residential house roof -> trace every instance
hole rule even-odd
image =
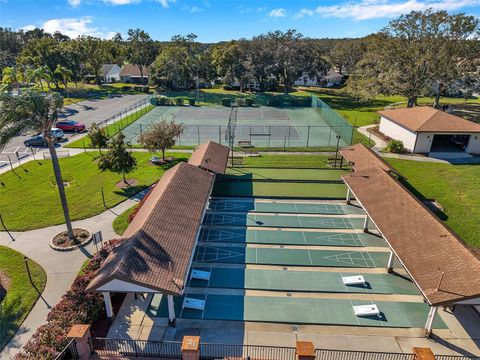
[[[122,69],[120,73],[120,76],[141,77],[140,67],[136,65],[132,64],[126,64]],[[144,77],[148,77],[149,73],[149,71],[148,67],[143,67],[143,75]]]
[[[115,66],[119,66],[116,64],[103,64],[100,72],[103,77],[106,77],[112,70]]]
[[[189,164],[193,165],[198,166],[204,169],[212,172],[216,174],[224,174],[226,170],[229,153],[230,149],[226,146],[217,143],[212,141],[209,141],[198,146],[192,154],[188,162]]]
[[[119,280],[142,286],[166,294],[178,295],[182,293],[191,262],[204,212],[214,181],[214,175],[195,166],[182,162],[165,172],[129,225],[119,242],[114,248],[87,288],[88,291],[94,291],[113,280]]]
[[[379,111],[379,114],[383,117],[413,132],[436,132],[459,133],[463,133],[480,132],[480,125],[449,113],[425,106],[418,106],[411,108],[405,108]]]

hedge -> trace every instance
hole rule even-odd
[[[77,276],[69,290],[62,297],[58,304],[52,308],[47,317],[47,323],[39,327],[27,344],[23,348],[15,357],[15,359],[23,360],[32,359],[40,359],[53,360],[65,347],[68,343],[67,333],[74,324],[91,324],[98,320],[101,314],[105,311],[103,299],[101,294],[95,292],[87,293],[85,289],[94,277],[97,271],[110,252],[116,240],[113,240],[106,243],[104,246],[88,263],[81,274]]]

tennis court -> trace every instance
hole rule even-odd
[[[279,228],[275,230],[262,230],[246,229],[224,228],[209,228],[201,229],[199,240],[206,243],[236,243],[259,244],[296,245],[331,246],[358,247],[372,246],[373,247],[387,247],[387,245],[381,237],[373,234],[360,232],[356,233],[350,232],[335,232],[292,230],[286,230]]]
[[[323,113],[312,107],[290,108],[279,108],[263,106],[257,107],[239,107],[232,127],[235,138],[235,145],[243,141],[248,141],[253,145],[259,147],[300,147],[309,146],[334,148],[337,143],[337,134],[343,134],[338,145],[345,146],[350,144],[353,128],[344,120],[335,126],[331,126],[325,121]],[[184,131],[177,141],[177,145],[193,146],[209,140],[213,140],[225,144],[229,143],[227,135],[231,111],[230,107],[208,106],[197,107],[193,106],[158,106],[123,130],[127,142],[134,144],[138,143],[138,137],[142,132],[147,131],[151,124],[164,120],[169,121],[173,120],[184,125]]]
[[[348,172],[344,170],[324,169],[283,169],[261,168],[252,168],[236,167],[236,168],[227,168],[227,174],[218,177],[223,180],[262,180],[266,181],[271,180],[296,180],[307,181],[311,180],[322,181],[334,181],[341,182],[341,176],[345,175]]]

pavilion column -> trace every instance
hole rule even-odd
[[[368,231],[369,223],[369,217],[367,214],[364,220],[363,231],[365,233],[369,232]]]
[[[110,292],[104,292],[102,293],[104,300],[105,306],[107,318],[112,318],[113,316],[113,311],[111,299],[110,294]]]
[[[389,258],[387,264],[387,272],[389,273],[393,272],[393,266],[394,256],[393,251],[390,251]]]
[[[346,204],[350,204],[351,200],[351,192],[349,187],[347,187],[346,202]]]
[[[173,297],[172,295],[167,295],[168,310],[169,318],[169,325],[174,326],[176,318],[175,313]]]
[[[432,328],[436,313],[437,313],[438,307],[434,306],[431,306],[428,314],[427,319],[425,326],[426,334],[427,337],[430,337],[432,333]]]

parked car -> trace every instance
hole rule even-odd
[[[64,134],[63,130],[62,130],[58,128],[53,128],[52,127],[51,132],[55,137],[58,140],[62,139],[64,135]]]
[[[42,146],[46,146],[48,145],[46,140],[44,139],[43,135],[36,135],[24,141],[24,146],[27,147]]]
[[[65,120],[67,121],[60,121],[56,123],[56,127],[64,131],[75,132],[81,132],[85,130],[86,128],[85,124],[77,122],[78,121],[69,120]]]

